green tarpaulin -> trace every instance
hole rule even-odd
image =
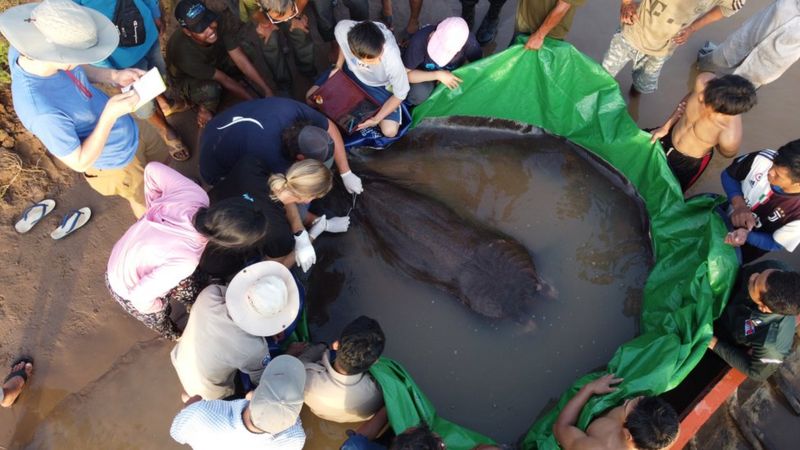
[[[699,361],[712,334],[712,320],[719,315],[731,288],[738,268],[737,260],[732,248],[724,244],[725,225],[711,210],[720,201],[701,197],[684,202],[679,186],[669,171],[659,144],[651,145],[648,134],[640,130],[629,116],[617,82],[596,63],[565,42],[549,40],[539,52],[526,51],[519,45],[455,71],[465,81],[453,92],[440,86],[430,99],[414,111],[414,124],[427,117],[472,116],[500,118],[531,124],[579,144],[611,164],[631,181],[644,201],[649,216],[656,263],[646,283],[640,336],[620,347],[608,364],[608,370],[626,379],[614,394],[594,397],[583,410],[578,426],[583,428],[599,413],[633,395],[662,393],[675,387]],[[489,439],[437,417],[433,406],[398,363],[384,360],[371,371],[382,386],[392,427],[398,433],[424,419],[445,439],[450,449],[465,450]],[[579,387],[601,374],[593,373],[580,378],[560,399],[558,406],[534,424],[523,437],[523,448],[558,449],[550,428],[560,409]],[[535,385],[519,388],[536,389]]]

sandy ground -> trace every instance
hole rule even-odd
[[[24,352],[37,358],[33,381],[14,408],[0,412],[0,448],[164,449],[181,448],[169,439],[168,430],[172,417],[180,409],[179,384],[168,361],[169,344],[155,339],[152,333],[121,310],[108,295],[101,281],[111,246],[134,220],[124,200],[100,197],[80,179],[52,169],[57,166],[31,150],[22,152],[24,161],[46,168],[46,183],[41,173],[15,188],[13,202],[6,196],[0,209],[0,258],[4,263],[0,268],[0,361],[9,361]],[[777,147],[797,136],[798,87],[800,66],[794,67],[778,81],[759,90],[759,105],[744,117],[745,132],[743,152]],[[740,14],[697,33],[665,66],[658,93],[642,98],[636,114],[642,127],[659,126],[686,92],[696,51],[708,39],[719,41],[768,1],[751,0]],[[616,27],[618,6],[616,2],[590,2],[578,11],[569,40],[590,57],[600,60]],[[17,235],[12,229],[14,218],[25,205],[24,198],[41,197],[48,188],[58,203],[57,211],[26,235]],[[89,205],[95,213],[89,226],[62,242],[52,241],[48,236],[66,210]],[[427,1],[423,9],[423,23],[459,12],[457,0]],[[729,162],[717,157],[695,190],[719,192],[718,173]],[[191,113],[183,113],[173,120],[191,146],[197,140]],[[505,8],[498,41],[504,46],[510,38],[515,1],[509,1]],[[405,24],[407,5],[401,0],[395,4],[395,25],[399,28]],[[190,162],[178,166],[188,174],[196,173],[196,155]],[[630,82],[629,69],[619,76],[622,91],[626,93]],[[16,135],[22,149],[33,144],[22,135]],[[780,257],[798,266],[798,255],[784,255]],[[378,1],[372,0],[372,16],[377,16]],[[3,128],[15,136],[15,128],[3,122]],[[486,2],[480,3],[479,18],[486,7]],[[72,187],[61,192],[74,179]]]

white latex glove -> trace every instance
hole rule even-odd
[[[340,233],[345,232],[349,229],[350,221],[350,216],[334,217],[329,219],[324,215],[317,218],[313,223],[309,233],[312,239],[315,239],[324,232]]]
[[[307,272],[311,266],[316,262],[316,255],[308,232],[304,230],[300,236],[295,236],[295,258],[298,266],[300,266],[304,272]]]
[[[361,179],[350,171],[341,174],[341,177],[344,183],[346,190],[351,194],[360,194],[363,192],[363,188]]]

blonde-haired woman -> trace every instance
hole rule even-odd
[[[327,218],[323,216],[306,232],[298,207],[324,196],[331,190],[334,175],[322,162],[311,159],[296,162],[283,174],[271,174],[260,159],[251,155],[246,155],[239,160],[224,179],[218,182],[208,193],[211,204],[233,197],[244,198],[267,217],[267,233],[262,242],[248,252],[233,252],[212,246],[207,247],[199,268],[213,277],[229,280],[246,265],[265,259],[278,261],[289,267],[296,264],[306,271],[314,264],[316,257],[311,241],[323,232],[345,232],[349,226],[349,218]]]

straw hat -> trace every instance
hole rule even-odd
[[[40,3],[28,3],[11,8],[0,14],[0,31],[8,40],[10,44],[22,54],[32,59],[48,62],[72,64],[87,64],[99,62],[108,57],[117,47],[119,40],[118,30],[110,20],[97,11],[76,4],[69,0],[45,0]]]
[[[235,275],[229,285],[225,295],[228,312],[233,321],[243,330],[254,336],[274,336],[289,327],[298,315],[299,305],[299,295],[296,283],[289,270],[281,264],[273,261],[264,261],[247,267]]]

